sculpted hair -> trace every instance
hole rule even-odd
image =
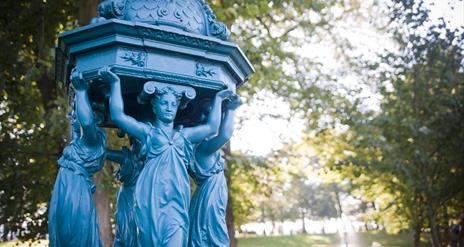
[[[194,88],[188,86],[180,85],[172,85],[165,83],[157,82],[153,81],[149,81],[144,84],[143,89],[137,96],[137,102],[140,104],[147,104],[149,103],[153,105],[155,100],[160,98],[163,94],[170,93],[174,95],[179,105],[179,109],[183,109],[187,106],[188,102],[196,97],[196,92]]]
[[[156,90],[152,97],[151,101],[150,101],[152,105],[156,102],[155,101],[160,99],[162,95],[169,93],[173,94],[175,97],[179,105],[180,104],[183,94],[176,91],[176,90],[171,87],[167,86],[160,90]]]

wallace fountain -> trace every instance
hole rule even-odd
[[[224,175],[224,161],[219,150],[232,137],[234,112],[242,103],[235,90],[246,82],[254,70],[238,46],[229,41],[230,33],[227,27],[219,21],[204,0],[102,0],[98,7],[99,15],[91,24],[60,34],[57,47],[56,64],[57,81],[62,85],[69,97],[71,111],[69,117],[72,141],[68,144],[58,162],[59,170],[53,190],[49,211],[49,238],[51,247],[70,246],[89,247],[102,245],[99,235],[98,220],[92,194],[96,189],[91,177],[102,169],[106,159],[121,164],[117,176],[121,183],[117,196],[115,220],[116,226],[115,246],[141,247],[230,246],[225,219],[227,199],[227,187]],[[130,141],[132,147],[122,147],[119,151],[106,148],[105,128],[118,128]],[[192,197],[190,178],[197,185]]]

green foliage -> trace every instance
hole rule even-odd
[[[356,9],[357,1],[315,1],[311,0],[297,1],[270,1],[260,0],[246,1],[242,0],[236,1],[218,1],[212,0],[211,5],[219,19],[227,23],[231,28],[233,41],[238,43],[257,71],[247,83],[238,92],[247,99],[258,91],[267,90],[286,99],[293,109],[298,111],[304,115],[308,121],[308,125],[313,127],[317,126],[320,115],[333,113],[333,92],[323,86],[325,82],[332,80],[331,76],[323,72],[322,64],[310,59],[298,49],[305,43],[317,43],[337,35],[331,32],[334,22],[343,18],[344,14]],[[342,10],[341,16],[334,16],[335,9]]]
[[[344,1],[269,1],[260,0],[246,1],[221,1],[211,0],[210,4],[219,20],[223,21],[231,28],[233,41],[241,47],[257,71],[249,81],[237,91],[247,100],[258,91],[267,90],[287,100],[293,110],[300,112],[308,121],[308,125],[318,126],[319,117],[333,110],[333,93],[328,89],[323,87],[321,82],[331,80],[330,76],[323,73],[321,64],[309,59],[297,50],[303,43],[310,42],[315,43],[330,35],[331,26],[330,22],[336,19],[331,11],[337,8],[341,8],[342,12],[354,9],[355,1],[348,3]],[[282,188],[282,166],[270,157],[258,161],[252,157],[247,157],[234,154],[229,161],[230,194],[237,226],[250,220],[278,220],[291,215],[291,207],[283,201],[287,197],[282,193],[287,193]]]
[[[296,215],[295,219],[301,214],[302,217],[309,217],[313,219],[323,219],[336,218],[340,215],[337,209],[337,204],[336,193],[338,193],[336,185],[322,184],[323,185],[313,183],[304,177],[293,177],[289,192],[290,198],[294,200],[294,205],[286,205],[293,207],[293,211]]]
[[[254,212],[255,217],[250,219],[263,222],[268,221],[274,223],[289,220],[300,220],[303,218],[308,218],[318,220],[325,220],[339,217],[341,213],[339,206],[339,201],[340,194],[345,193],[341,186],[323,178],[323,168],[320,164],[318,158],[312,150],[307,140],[300,143],[289,144],[271,156],[267,157],[264,161],[267,170],[273,171],[271,181],[268,179],[263,181],[270,187],[269,193],[254,194],[254,200],[257,207]],[[254,176],[253,179],[263,179],[260,177]]]
[[[388,54],[385,58],[393,66],[393,73],[387,72],[381,73],[381,79],[386,78],[388,73],[391,79],[385,80],[386,85],[381,88],[384,99],[382,106],[383,113],[375,119],[372,124],[382,130],[382,135],[385,139],[381,147],[382,155],[380,162],[385,167],[396,177],[403,187],[398,189],[404,192],[404,207],[409,207],[413,218],[420,219],[425,216],[438,242],[438,223],[436,218],[439,211],[458,206],[454,200],[462,197],[464,190],[462,183],[464,176],[464,170],[462,165],[464,161],[464,136],[462,119],[464,119],[464,92],[462,83],[464,76],[462,63],[464,59],[464,38],[460,32],[447,29],[444,22],[430,28],[426,35],[411,30],[405,39],[401,40],[405,45],[403,53],[398,56]],[[420,25],[423,17],[420,13],[414,16],[420,21],[411,21],[410,26]],[[454,214],[453,218],[457,219],[459,215]],[[447,218],[443,224],[448,225]]]
[[[395,40],[399,46],[399,52],[388,52],[383,55],[380,64],[366,64],[365,69],[374,69],[374,76],[368,76],[369,80],[376,81],[382,98],[380,112],[362,112],[355,104],[344,109],[346,118],[341,121],[350,128],[342,134],[326,131],[319,136],[319,143],[327,143],[325,147],[332,146],[332,151],[323,148],[319,150],[330,168],[349,178],[355,186],[353,193],[362,194],[363,201],[376,205],[375,211],[385,215],[375,220],[395,227],[392,231],[408,228],[414,229],[419,235],[424,228],[429,228],[435,245],[446,242],[448,231],[440,231],[440,226],[447,228],[452,220],[457,221],[461,212],[459,208],[463,204],[464,154],[463,110],[464,94],[462,82],[464,78],[464,36],[463,31],[447,29],[445,21],[428,27],[428,10],[424,8],[421,1],[397,1],[390,6],[392,22],[391,31],[395,33]],[[374,199],[380,195],[384,195],[382,202]],[[400,224],[392,224],[393,220]]]
[[[21,238],[25,239],[45,236],[47,229],[47,207],[56,171],[55,165],[65,141],[64,133],[67,128],[67,122],[65,117],[66,103],[64,99],[58,96],[53,74],[53,47],[58,31],[68,24],[71,19],[74,8],[71,1],[23,1],[1,1],[0,6],[3,12],[0,22],[0,43],[3,49],[0,55],[0,172],[0,221],[3,228],[0,238],[4,240],[13,237],[12,233]]]
[[[275,184],[278,183],[275,177],[276,172],[271,165],[264,162],[259,158],[248,157],[243,155],[234,153],[232,156],[227,158],[227,167],[226,169],[227,177],[231,178],[230,181],[229,187],[234,215],[234,220],[236,225],[239,226],[253,219],[259,206],[260,199],[268,198],[272,191]]]

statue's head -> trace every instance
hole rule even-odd
[[[173,122],[176,116],[179,107],[181,102],[182,95],[175,90],[168,86],[161,90],[155,92],[151,100],[152,109],[158,120],[163,121],[161,122],[169,123]]]
[[[191,87],[150,81],[145,83],[142,92],[139,94],[137,99],[140,104],[145,104],[151,102],[152,110],[158,120],[167,123],[173,122],[176,116],[178,109],[180,108],[182,109],[186,107],[189,101],[195,98],[196,94],[195,90]]]

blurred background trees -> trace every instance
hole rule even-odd
[[[324,220],[351,217],[363,222],[366,230],[382,230],[390,232],[410,231],[414,233],[414,245],[419,247],[421,237],[430,236],[433,246],[446,246],[452,239],[450,228],[455,224],[462,224],[464,197],[464,106],[464,30],[450,28],[445,20],[434,22],[429,19],[429,11],[423,1],[402,0],[381,2],[373,1],[286,1],[244,0],[228,1],[210,0],[210,4],[217,16],[231,28],[233,41],[239,44],[256,69],[256,74],[238,91],[251,106],[260,100],[255,95],[272,95],[287,105],[290,113],[284,116],[273,112],[259,112],[263,119],[275,118],[302,121],[304,132],[298,140],[285,140],[281,148],[265,155],[256,155],[228,147],[225,151],[229,187],[228,224],[232,238],[248,222],[269,222],[299,221],[305,233],[307,228],[305,219]],[[0,58],[0,231],[2,240],[44,238],[47,232],[47,207],[56,173],[56,162],[68,140],[66,115],[67,99],[54,80],[54,46],[58,33],[86,24],[96,15],[98,0],[58,1],[6,0],[0,2],[3,13],[0,19],[0,43],[3,48]],[[112,217],[114,193],[118,185],[112,176],[113,168],[110,164],[95,178],[99,189],[96,195],[102,233],[106,246],[112,242]],[[378,35],[382,46],[389,49],[366,53],[368,46],[359,45],[358,29]],[[117,148],[125,142],[111,134],[110,144]],[[355,206],[346,205],[345,201],[356,201]],[[246,122],[247,115],[242,113],[241,123]],[[277,226],[268,234],[280,232]],[[346,83],[349,77],[354,83]]]

